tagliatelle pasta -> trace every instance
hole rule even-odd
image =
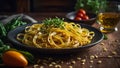
[[[64,22],[64,26],[63,24],[62,28],[54,27],[51,26],[46,28],[43,23],[39,24],[34,24],[30,26],[28,26],[26,27],[24,32],[23,33],[19,33],[17,36],[17,40],[18,40],[23,43],[29,46],[33,46],[39,48],[59,48],[57,49],[62,48],[74,48],[82,46],[84,46],[90,43],[95,34],[94,33],[93,31],[89,31],[89,30],[85,28],[81,28],[81,26],[79,24]]]

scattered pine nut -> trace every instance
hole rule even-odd
[[[99,59],[98,64],[101,64],[103,62],[100,60]]]
[[[117,52],[113,51],[112,53],[113,55],[117,55]]]
[[[82,59],[81,62],[84,63],[86,62],[86,59]]]
[[[90,59],[94,59],[95,57],[96,56],[92,55],[91,54]]]
[[[83,66],[85,63],[82,63]]]
[[[32,67],[35,68],[36,68],[40,65],[36,64]]]
[[[82,59],[81,61],[83,66],[84,65],[86,61],[86,59]]]
[[[73,61],[70,63],[74,64],[77,62]]]
[[[106,45],[103,43],[101,43],[101,45]]]
[[[79,58],[78,56],[77,60],[81,60],[80,56]]]
[[[93,63],[93,60],[90,60],[90,63]]]
[[[103,51],[106,52],[107,52],[107,48],[103,47]]]
[[[62,66],[60,65],[55,65],[55,68],[62,68]]]
[[[53,62],[51,64],[55,65],[57,63]]]
[[[53,65],[54,64],[49,64],[49,67],[52,67]]]
[[[112,58],[113,57],[109,55],[108,58]]]
[[[96,60],[98,57],[96,54],[95,56]]]
[[[44,66],[40,66],[40,68],[44,68]]]
[[[73,66],[69,66],[69,68],[73,68]]]

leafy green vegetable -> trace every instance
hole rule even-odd
[[[18,17],[13,19],[9,22],[7,24],[3,25],[1,21],[0,24],[0,40],[1,38],[4,42],[8,42],[6,41],[7,39],[6,40],[7,36],[6,36],[9,31],[14,29],[19,26],[27,24],[27,23],[22,21],[20,16],[18,16]]]
[[[0,38],[0,46],[1,48],[4,44]]]
[[[86,10],[89,11],[90,11],[97,14],[100,10],[101,9],[105,9],[107,5],[106,4],[107,0],[77,0],[76,4],[75,5],[75,10],[77,10],[81,8]]]
[[[19,50],[19,52],[23,54],[30,63],[34,63],[34,56],[30,53],[26,51],[23,51]]]
[[[5,25],[6,31],[8,31],[12,30],[17,27],[28,23],[22,21],[21,19],[22,18],[18,16],[18,17],[13,19],[8,23]]]
[[[7,32],[3,24],[0,22],[0,36],[5,37],[7,34]]]
[[[10,49],[10,46],[3,43],[3,42],[0,38],[0,53],[4,52],[6,50]]]

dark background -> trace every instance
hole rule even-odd
[[[0,0],[0,12],[19,12],[19,11],[24,12],[24,10],[28,12],[68,12],[74,10],[74,6],[76,2],[76,0],[65,0],[63,1],[63,0]],[[26,6],[26,3],[25,2],[29,1],[29,4],[27,3],[27,7],[26,8],[24,6]],[[120,2],[120,0],[109,0],[109,1],[117,1]],[[25,1],[25,2],[23,2],[23,4],[22,4],[22,1]],[[21,3],[20,3],[21,2]],[[21,5],[22,5],[22,6]],[[29,6],[28,6],[29,5]],[[24,8],[24,9],[23,9]]]

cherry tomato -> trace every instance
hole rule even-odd
[[[77,16],[73,19],[75,20],[79,21],[77,20],[82,20],[82,18]]]
[[[83,9],[79,9],[77,13],[76,14],[76,18],[75,16],[74,20],[88,20],[89,18],[89,16],[87,15],[85,10]]]
[[[84,15],[81,13],[77,13],[78,18],[79,17],[83,17]]]
[[[79,8],[78,13],[83,13],[81,14],[86,15],[86,11],[84,9],[80,9]]]
[[[28,65],[28,62],[26,58],[20,53],[16,51],[5,51],[7,52],[3,53],[2,59],[4,64],[8,66],[17,67],[24,67]]]
[[[90,18],[86,15],[85,15],[81,18],[84,20],[88,20]]]

